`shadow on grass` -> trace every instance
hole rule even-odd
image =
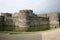
[[[45,31],[49,30],[50,29],[46,29],[44,30],[33,30],[29,31],[31,30],[25,32],[15,31],[0,31],[0,35],[1,33],[4,34],[30,34],[38,32]]]

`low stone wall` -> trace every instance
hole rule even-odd
[[[27,31],[36,31],[47,30],[51,28],[46,24],[44,25],[33,25],[30,27],[29,27]]]
[[[15,26],[15,31],[26,32],[28,29],[28,27],[23,27]]]
[[[4,17],[2,16],[0,16],[0,31],[3,31],[4,27]]]
[[[4,29],[2,30],[7,31],[15,31],[15,27],[11,25],[4,25]]]

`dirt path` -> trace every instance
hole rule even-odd
[[[0,40],[60,40],[60,28],[57,29],[48,31],[43,32],[39,32],[32,34],[22,34],[14,35],[4,34],[0,34]]]
[[[57,29],[53,30],[51,30],[46,32],[42,32],[42,40],[60,40],[60,28]]]
[[[39,34],[23,34],[13,35],[1,34],[0,35],[0,40],[42,40],[42,37],[41,36],[43,35]]]

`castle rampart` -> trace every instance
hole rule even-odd
[[[6,31],[34,31],[47,29],[51,28],[55,28],[59,27],[60,23],[60,14],[59,13],[55,13],[43,14],[34,14],[32,10],[20,10],[19,12],[14,14],[8,13],[1,13],[0,16],[0,32],[1,30]]]

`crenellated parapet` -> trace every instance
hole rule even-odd
[[[33,13],[33,11],[31,10],[21,10],[18,12],[23,13]]]

